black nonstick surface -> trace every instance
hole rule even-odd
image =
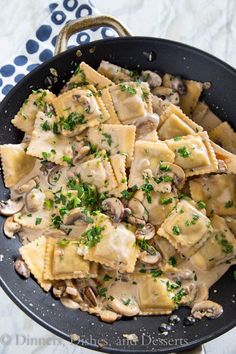
[[[19,243],[17,239],[8,240],[1,231],[0,242],[0,254],[4,255],[0,266],[0,279],[2,288],[17,305],[34,320],[52,332],[65,339],[70,340],[70,335],[75,333],[80,336],[79,344],[95,350],[104,345],[102,351],[117,353],[143,353],[160,352],[164,353],[184,350],[213,339],[236,325],[236,282],[232,273],[236,267],[232,267],[213,287],[210,292],[210,299],[221,303],[225,309],[223,314],[218,320],[210,320],[204,319],[191,326],[183,326],[183,319],[191,312],[186,308],[182,308],[175,312],[181,317],[181,322],[174,326],[172,331],[166,336],[160,333],[158,329],[160,324],[167,321],[167,316],[136,317],[138,319],[123,319],[111,325],[102,322],[96,317],[78,310],[74,311],[65,308],[48,293],[44,293],[33,278],[26,280],[20,279],[13,269],[13,260],[18,254]],[[222,120],[227,120],[236,130],[236,70],[218,59],[197,49],[179,43],[161,39],[141,37],[130,37],[98,41],[80,46],[81,56],[77,55],[78,48],[72,48],[44,63],[24,78],[7,96],[0,105],[0,117],[1,121],[0,138],[0,144],[16,143],[21,140],[22,134],[11,125],[10,121],[32,90],[39,88],[46,88],[49,81],[46,77],[53,77],[50,68],[56,69],[58,73],[58,80],[52,87],[53,92],[58,93],[64,82],[68,79],[78,63],[83,60],[96,69],[103,58],[119,65],[138,70],[142,69],[157,70],[163,73],[168,72],[181,75],[185,78],[212,82],[212,87],[204,93],[204,99],[212,109]],[[1,178],[0,185],[0,199],[7,199],[9,192],[5,189]],[[139,338],[137,342],[129,342],[122,334],[134,334]],[[1,230],[4,218],[0,216]]]

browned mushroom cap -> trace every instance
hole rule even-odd
[[[62,296],[65,292],[66,287],[65,283],[66,282],[61,280],[61,281],[56,282],[53,286],[53,289],[52,289],[54,296],[58,298],[62,297]]]
[[[73,282],[73,281],[69,279],[70,280],[65,280],[66,288],[65,287],[65,291],[68,295],[75,296],[75,298],[78,294],[78,291],[76,286]]]
[[[122,317],[120,316],[115,312],[108,310],[104,310],[100,312],[100,317],[102,321],[108,323],[112,323],[118,319]]]
[[[73,225],[77,220],[84,221],[82,222],[88,223],[87,219],[88,220],[86,215],[82,212],[80,208],[74,208],[76,209],[72,209],[69,213],[65,215],[63,219],[63,223],[66,225]]]
[[[148,223],[141,228],[138,228],[135,233],[136,239],[141,240],[149,240],[153,238],[155,234],[155,228],[152,224]]]
[[[187,87],[184,81],[178,76],[177,76],[173,78],[172,83],[172,88],[178,92],[180,96],[185,95],[187,92]]]
[[[154,72],[149,70],[144,70],[146,71],[142,71],[141,74],[140,79],[148,83],[151,87],[155,88],[156,87],[161,86],[162,82],[162,79],[159,74],[158,74]]]
[[[185,173],[183,169],[179,166],[175,164],[168,162],[162,162],[164,163],[160,164],[157,170],[157,176],[161,176],[166,175],[172,177],[173,181],[173,182],[177,188],[181,190],[184,186],[185,182]]]
[[[0,214],[6,216],[10,216],[20,211],[24,206],[24,200],[22,197],[15,200],[12,200],[10,199],[6,201],[1,201],[0,204]]]
[[[204,317],[215,319],[221,316],[223,312],[223,307],[219,304],[215,302],[208,300],[204,301],[202,301],[195,304],[194,304],[191,312],[194,318],[201,319]]]
[[[55,186],[58,180],[60,175],[59,174],[61,170],[61,166],[57,165],[56,165],[51,169],[50,170],[48,174],[48,183],[53,186]]]
[[[129,201],[128,206],[128,208],[131,210],[132,216],[138,219],[142,220],[146,222],[148,221],[148,213],[144,206],[143,205],[141,201],[134,197]]]
[[[119,314],[124,316],[131,317],[136,315],[139,314],[140,310],[140,309],[136,301],[132,298],[128,297],[123,299],[119,299],[115,297],[112,301],[109,301],[109,307],[115,312]]]
[[[32,190],[25,195],[25,205],[28,211],[33,212],[43,209],[43,207],[45,200],[46,197],[44,193],[38,189],[34,188]]]
[[[4,230],[4,234],[9,238],[13,238],[16,233],[21,229],[21,225],[14,221],[13,216],[10,216],[5,220],[3,230]]]
[[[117,222],[121,221],[124,215],[124,207],[122,203],[118,198],[113,197],[105,199],[102,203],[102,208],[105,214],[112,218],[115,222]]]
[[[26,279],[30,277],[30,271],[27,265],[21,258],[17,258],[14,263],[14,267],[16,272],[21,276]]]
[[[85,300],[86,301],[93,306],[97,307],[97,299],[96,295],[94,291],[91,287],[88,286],[83,289],[83,296]]]
[[[160,86],[161,87],[157,87],[152,90],[152,94],[157,96],[163,99],[176,105],[179,104],[180,100],[180,98],[178,92],[177,92],[171,88]]]
[[[158,263],[162,260],[162,258],[161,254],[157,251],[150,253],[148,249],[147,251],[145,251],[141,252],[139,256],[139,260],[143,263],[150,264],[150,265]]]
[[[68,296],[69,297],[61,297],[60,300],[63,305],[68,308],[73,309],[75,310],[80,308],[80,304],[77,302],[73,300]]]

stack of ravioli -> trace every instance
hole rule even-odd
[[[103,309],[116,312],[112,302],[117,299],[128,307],[136,304],[140,315],[171,313],[177,306],[192,304],[209,272],[215,272],[214,283],[235,262],[236,248],[236,134],[227,122],[221,122],[199,98],[202,90],[200,83],[190,80],[185,82],[188,89],[178,106],[158,98],[158,109],[154,110],[153,99],[148,82],[137,80],[133,72],[114,66],[112,73],[101,68],[96,71],[83,61],[58,96],[43,88],[32,92],[12,121],[13,125],[25,133],[23,141],[19,144],[1,145],[1,155],[5,186],[11,188],[11,199],[22,198],[26,200],[22,209],[13,216],[14,222],[20,225],[19,237],[23,244],[19,251],[34,277],[46,292],[59,283],[66,286],[68,281],[79,287],[80,283],[90,287],[91,282],[98,302],[89,304],[85,309],[99,316]],[[115,221],[101,206],[103,201],[109,198],[118,198],[130,215],[125,214]],[[143,263],[140,254],[144,252],[159,253],[160,257],[156,264]],[[152,238],[139,240],[136,235],[150,223],[155,231]],[[23,194],[20,187],[32,180],[36,181],[32,188]],[[177,280],[182,270],[189,270],[193,277]],[[76,301],[74,294],[64,293],[64,297]],[[194,283],[195,292],[187,291],[187,286]],[[181,173],[181,181],[174,173],[175,166]],[[132,209],[132,202],[140,207]],[[79,213],[85,217],[76,218]]]

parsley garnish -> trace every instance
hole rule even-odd
[[[161,197],[160,199],[160,203],[163,205],[168,205],[168,204],[172,203],[173,199],[174,198],[165,198]]]
[[[159,171],[163,171],[167,172],[172,170],[171,167],[162,163],[160,163],[159,169],[161,170]]]
[[[174,141],[178,141],[182,139],[182,137],[180,136],[176,136],[174,139]]]
[[[103,276],[103,281],[108,281],[113,278],[107,274],[105,274],[104,278]]]
[[[185,158],[189,157],[191,153],[189,152],[185,146],[183,147],[178,149],[177,151],[181,157]]]
[[[150,272],[150,273],[154,279],[155,278],[156,278],[162,275],[164,273],[160,270],[156,269],[152,269]]]
[[[232,253],[233,251],[233,246],[225,237],[223,233],[219,234],[218,233],[215,237],[215,238],[220,246],[221,246],[223,252],[227,254]]]
[[[75,112],[71,112],[66,119],[62,118],[60,118],[60,122],[59,122],[61,126],[64,130],[73,131],[76,127],[76,126],[84,124],[87,122],[83,114]]]
[[[174,302],[174,303],[178,304],[186,294],[186,292],[184,288],[181,288],[172,298],[172,299]]]
[[[104,229],[105,228],[96,225],[94,226],[92,226],[92,227],[81,234],[81,242],[89,248],[93,247],[98,243],[101,241],[101,234]]]
[[[173,256],[169,258],[168,263],[174,267],[176,266],[177,262],[175,257]]]
[[[62,159],[64,161],[69,165],[67,166],[72,166],[73,164],[73,159],[65,155],[64,155]]]
[[[226,202],[224,206],[226,207],[224,208],[229,208],[233,207],[234,204],[232,200],[230,200]]]
[[[42,220],[42,218],[37,217],[35,221],[35,225],[37,225],[41,224]]]
[[[132,95],[135,95],[137,93],[136,89],[126,84],[119,84],[119,86],[122,92],[127,92]]]
[[[110,134],[104,133],[101,134],[103,135],[105,139],[102,139],[102,141],[106,141],[110,147],[112,143],[112,138]]]
[[[98,296],[102,297],[106,297],[107,288],[99,288],[98,291]]]
[[[172,283],[168,281],[167,281],[166,285],[167,287],[167,291],[173,291],[171,290],[176,289],[180,288],[181,284],[180,282]]]
[[[45,121],[42,123],[41,123],[40,127],[41,125],[42,130],[46,131],[50,131],[51,129],[51,127],[47,120]]]
[[[164,176],[157,177],[153,177],[154,181],[158,184],[165,182],[170,182],[174,179],[172,177],[168,175],[164,175]]]
[[[144,191],[147,199],[148,203],[151,203],[152,199],[151,198],[151,191],[153,191],[153,189],[154,189],[152,184],[151,184],[147,181],[146,183],[141,186],[141,190]]]
[[[197,202],[197,208],[200,209],[204,209],[206,206],[205,202],[204,202],[200,200],[200,201]]]
[[[122,300],[123,304],[127,306],[130,304],[131,300],[130,298],[126,300]]]
[[[56,245],[60,247],[64,247],[68,245],[70,242],[68,239],[62,239],[58,241],[57,241]]]
[[[137,185],[132,186],[129,190],[125,190],[121,192],[122,198],[127,199],[125,200],[130,200],[133,196],[134,194],[138,189]]]
[[[175,225],[172,227],[172,233],[175,235],[180,235],[180,231],[181,233],[179,226]]]

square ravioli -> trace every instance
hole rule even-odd
[[[44,279],[51,280],[59,280],[77,278],[81,278],[96,277],[97,273],[97,266],[94,264],[84,260],[82,256],[78,254],[78,247],[79,245],[78,240],[58,239],[49,237],[47,240],[47,245],[46,250],[44,272]]]
[[[191,195],[193,199],[197,202],[202,201],[206,204],[207,215],[211,215],[216,214],[222,216],[236,216],[236,175],[216,174],[217,175],[205,176],[199,177],[194,179],[189,182]]]
[[[161,140],[171,139],[179,136],[183,136],[197,133],[204,130],[203,129],[203,128],[194,122],[183,113],[180,108],[177,107],[171,104],[164,112],[161,116],[160,119],[161,121],[160,128],[158,128],[158,135]]]
[[[93,127],[97,126],[101,123],[103,123],[110,117],[100,97],[98,97],[97,93],[94,87],[90,87],[82,88],[76,88],[65,93],[57,97],[54,102],[55,107],[57,115],[57,120],[62,130],[62,134],[66,136],[74,136],[81,133],[84,130],[89,127]]]
[[[87,231],[80,237],[85,240],[83,242],[87,249],[84,253],[84,259],[96,262],[112,268],[122,273],[129,272],[133,272],[137,258],[139,254],[139,249],[136,245],[136,241],[135,234],[124,225],[120,223],[112,224],[108,217],[100,213],[95,219],[94,223],[88,226]],[[90,235],[95,234],[95,228],[97,233],[99,232],[96,244],[92,243]]]
[[[165,220],[157,232],[160,236],[164,237],[181,253],[185,256],[190,256],[196,252],[203,244],[207,240],[210,235],[212,231],[212,227],[209,219],[192,205],[185,200],[181,200],[176,207],[171,213]]]
[[[144,116],[148,113],[152,113],[152,106],[150,96],[150,90],[148,84],[144,83],[128,82],[126,83],[121,83],[110,88],[109,87],[109,91],[111,95],[114,107],[117,113],[119,119],[122,123],[127,124],[127,123],[132,124],[132,121],[136,120]]]
[[[146,171],[151,172],[153,176],[155,176],[159,165],[161,161],[169,162],[173,162],[175,157],[174,153],[168,147],[166,143],[159,141],[155,142],[147,141],[137,141],[135,144],[134,154],[134,158],[131,166],[128,185],[131,187],[134,185],[140,186],[144,184],[144,176]]]
[[[214,215],[211,219],[211,223],[214,231],[209,239],[205,243],[191,258],[191,262],[199,268],[204,270],[208,270],[220,263],[225,262],[235,257],[236,252],[236,238],[230,230],[225,220],[217,215]]]
[[[217,160],[213,149],[210,143],[208,136],[206,132],[202,132],[194,135],[189,135],[181,137],[177,137],[173,139],[167,140],[165,142],[168,146],[175,154],[175,163],[184,169],[186,176],[191,176],[200,174],[204,174],[212,172],[216,172],[218,168]]]
[[[104,149],[112,155],[119,154],[125,154],[127,157],[127,163],[129,167],[133,157],[134,144],[135,140],[135,135],[136,127],[131,125],[104,124],[97,129],[89,128],[85,136],[86,136],[89,142],[95,145],[100,149]]]

